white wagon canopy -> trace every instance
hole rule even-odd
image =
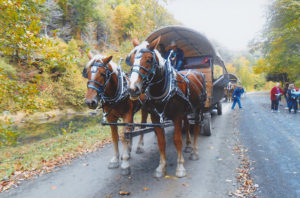
[[[161,36],[161,41],[159,42],[167,46],[170,44],[172,40],[176,41],[177,47],[178,47],[184,51],[184,57],[186,58],[193,57],[208,56],[212,56],[214,63],[223,67],[225,67],[225,65],[222,59],[218,53],[206,37],[200,33],[194,30],[185,27],[179,26],[168,26],[157,30],[150,34],[146,40],[150,43],[158,37]]]

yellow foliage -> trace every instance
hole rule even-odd
[[[232,63],[228,63],[226,64],[226,68],[228,72],[228,73],[235,74],[236,72],[236,68],[232,66],[234,65]]]

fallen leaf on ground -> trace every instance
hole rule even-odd
[[[84,166],[88,166],[88,163],[83,163],[85,164],[81,164]]]
[[[143,189],[144,191],[148,191],[150,189],[148,187],[144,187]]]
[[[237,193],[233,193],[235,196],[240,197],[244,197],[244,195]]]
[[[172,176],[166,175],[165,178],[167,179],[178,180],[178,178],[174,176]]]
[[[119,194],[122,195],[130,195],[130,192],[120,191]]]
[[[51,189],[54,190],[56,189],[56,186],[51,186]]]
[[[184,187],[188,187],[190,185],[185,183],[184,183],[182,184]]]

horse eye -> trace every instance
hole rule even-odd
[[[147,62],[148,63],[152,63],[152,57],[151,59],[147,59],[146,63]]]
[[[103,77],[105,77],[105,74],[103,73],[99,74]]]

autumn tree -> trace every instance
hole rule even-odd
[[[281,74],[286,73],[291,81],[298,80],[299,82],[300,70],[300,4],[298,0],[275,0],[270,6],[268,10],[267,22],[262,36],[261,41],[256,42],[254,46],[259,46],[263,53],[264,57],[258,61],[256,66],[254,70],[256,73],[260,73],[264,72],[270,74]]]
[[[33,58],[33,52],[38,49],[43,47],[43,39],[39,36],[41,28],[40,24],[40,20],[41,16],[39,12],[44,1],[44,0],[1,0],[0,3],[0,50],[3,54],[15,57],[16,58],[28,59],[29,60]]]

